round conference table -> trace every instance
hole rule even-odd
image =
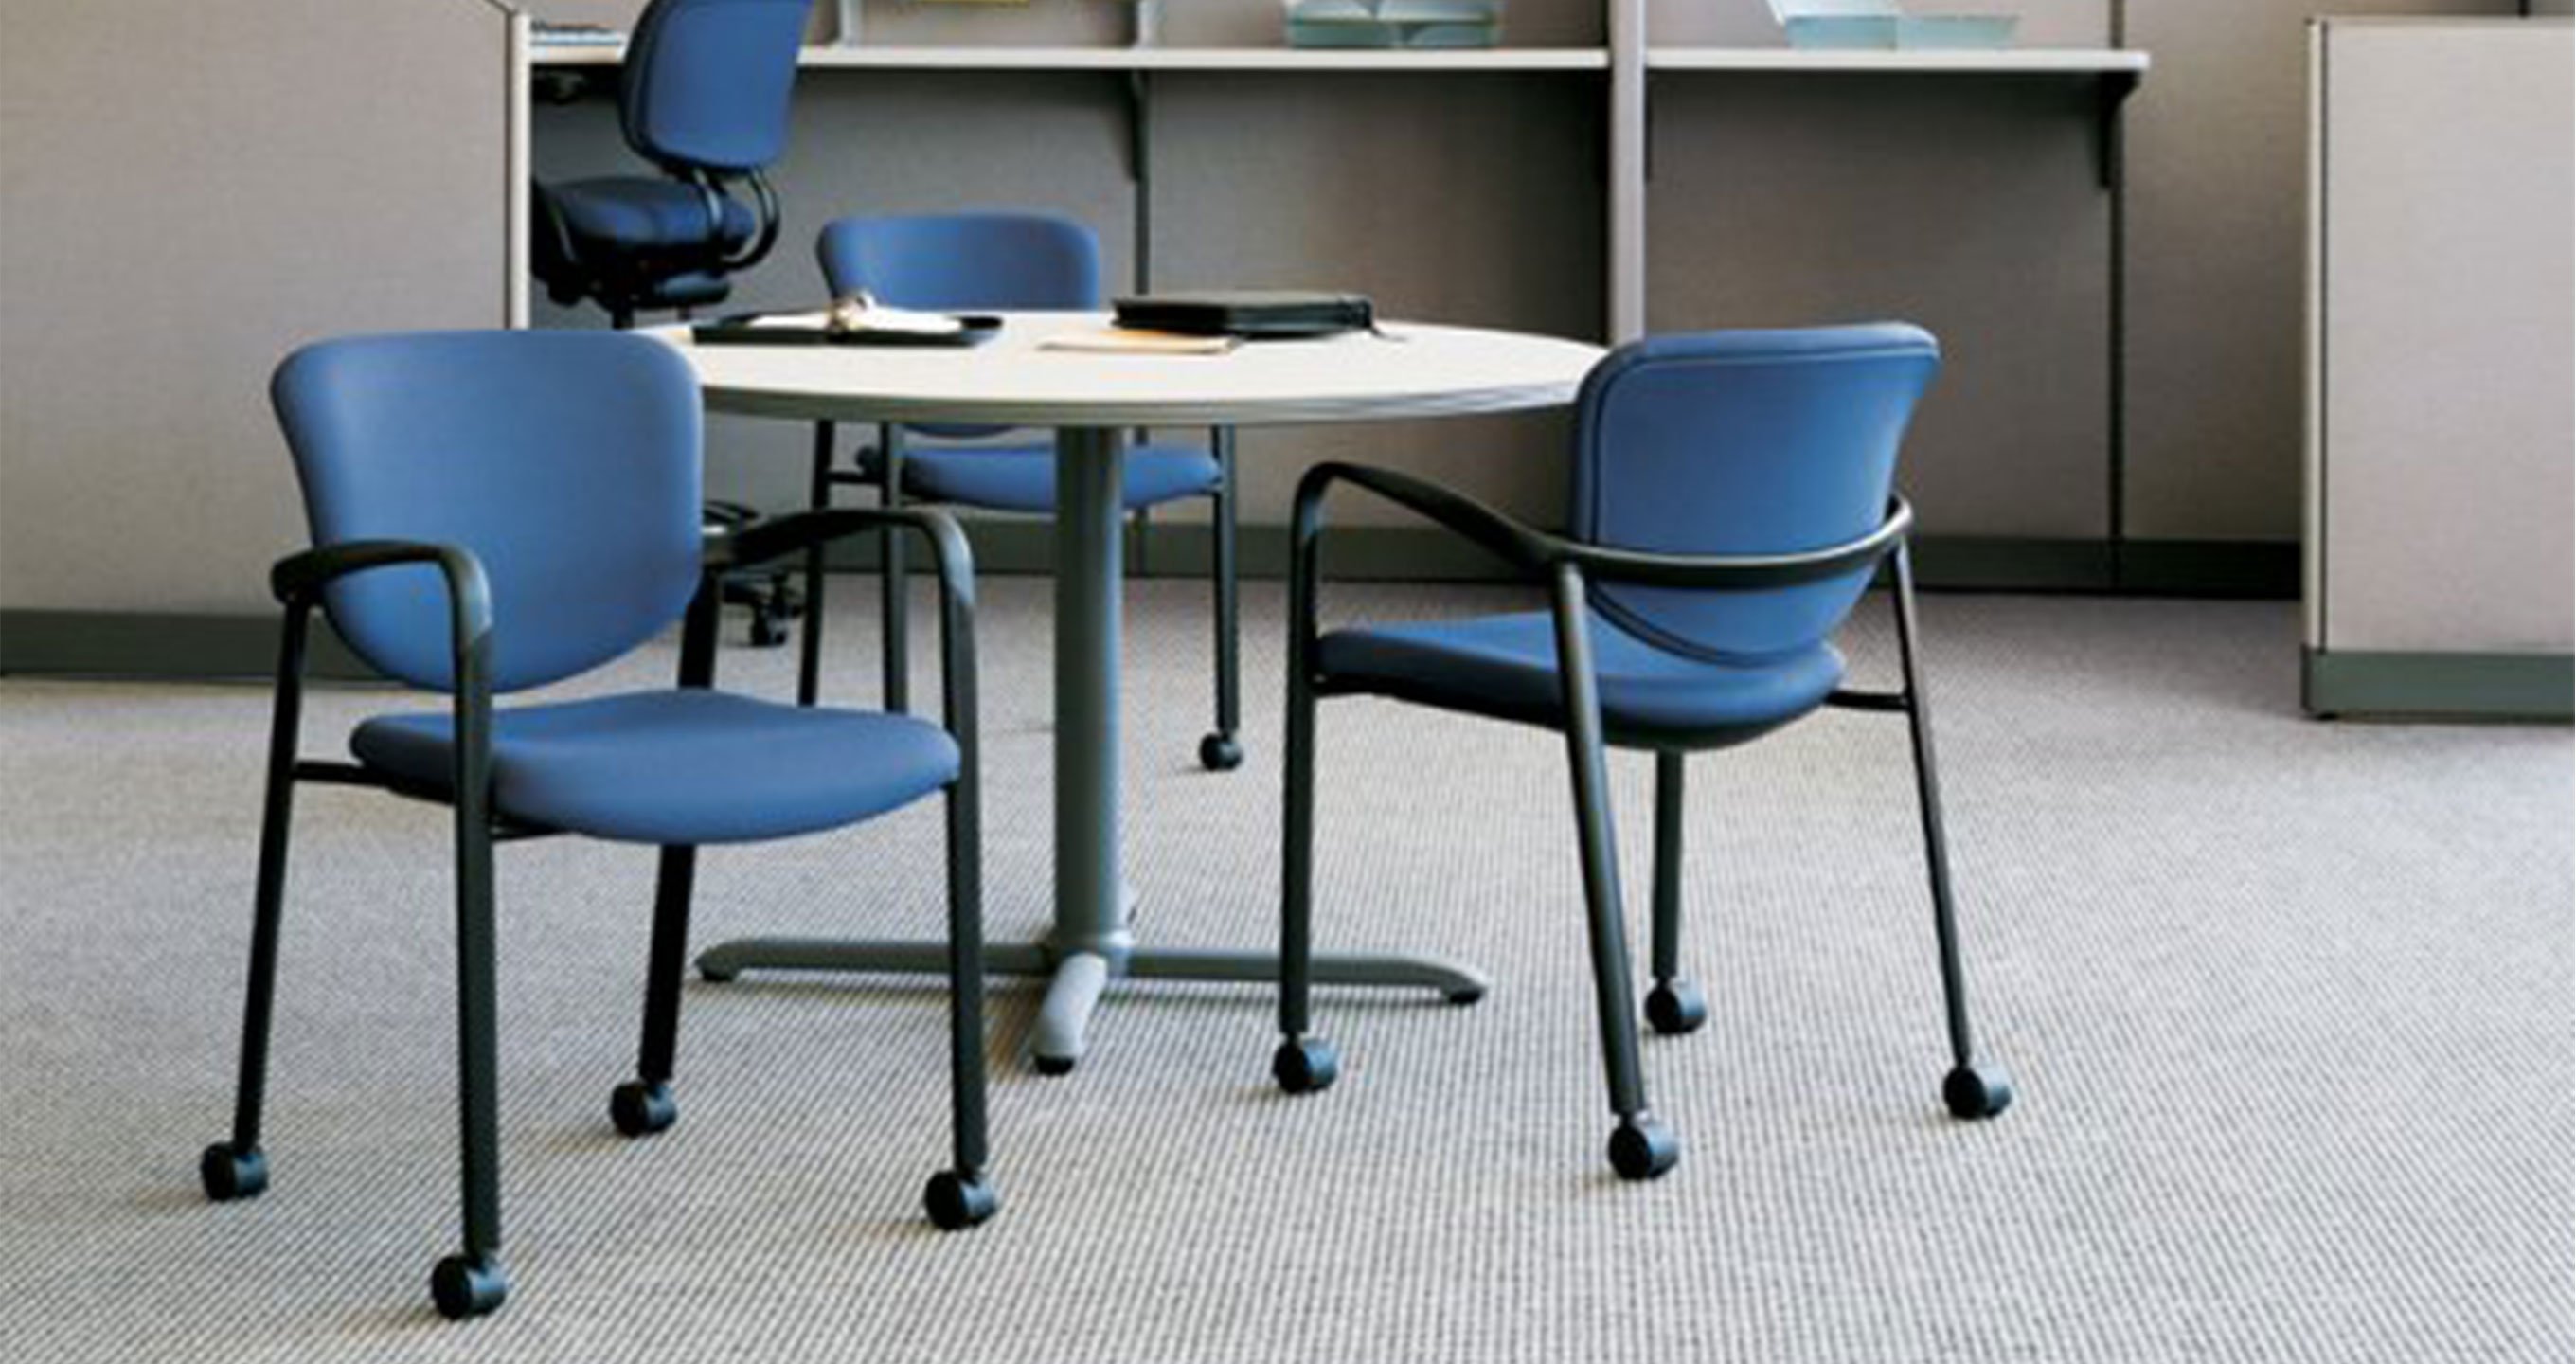
[[[1344,422],[1502,412],[1568,405],[1603,349],[1586,343],[1499,331],[1404,323],[1322,339],[1248,342],[1219,355],[1110,354],[1045,347],[1057,334],[1099,333],[1108,320],[1103,314],[1009,313],[999,334],[976,347],[691,344],[683,327],[658,330],[696,369],[709,411],[811,421],[988,424],[1053,430],[1058,473],[1055,521],[1054,928],[1042,942],[992,946],[989,971],[1052,977],[1032,1039],[1038,1069],[1062,1074],[1082,1057],[1090,1018],[1108,982],[1118,977],[1253,981],[1276,978],[1275,953],[1140,946],[1128,928],[1128,893],[1120,869],[1120,693],[1122,458],[1128,428]],[[718,979],[748,969],[921,973],[945,970],[943,943],[748,937],[719,945],[698,958],[702,974]],[[1313,979],[1323,983],[1430,987],[1462,1002],[1482,995],[1486,981],[1468,966],[1431,958],[1317,955]]]

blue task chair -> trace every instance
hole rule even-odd
[[[791,92],[810,0],[652,0],[637,18],[625,55],[619,96],[622,132],[630,148],[662,173],[537,184],[533,197],[532,263],[557,304],[594,300],[622,330],[644,309],[687,308],[721,301],[729,294],[729,276],[763,259],[777,240],[779,205],[762,171],[784,152]],[[732,193],[738,183],[752,192],[749,206]]]
[[[1300,483],[1293,517],[1280,1028],[1273,1075],[1292,1094],[1323,1089],[1336,1077],[1339,1058],[1328,1043],[1308,1035],[1315,710],[1318,696],[1370,694],[1561,730],[1567,739],[1610,1103],[1618,1118],[1608,1155],[1623,1178],[1653,1179],[1676,1164],[1679,1141],[1646,1107],[1605,773],[1605,743],[1656,753],[1653,987],[1645,1012],[1660,1033],[1689,1033],[1707,1017],[1703,996],[1678,972],[1684,755],[1749,742],[1827,705],[1904,713],[1910,722],[1953,1061],[1943,1092],[1953,1114],[1975,1120],[2003,1112],[2012,1094],[2002,1070],[1974,1061],[1968,1027],[1905,543],[1912,515],[1890,489],[1899,443],[1915,401],[1939,364],[1934,338],[1909,325],[1872,326],[1672,336],[1621,347],[1588,375],[1578,400],[1569,537],[1543,535],[1470,500],[1396,472],[1338,464],[1319,465]],[[1334,483],[1352,483],[1433,519],[1551,586],[1549,612],[1316,632],[1317,561],[1324,495]],[[1891,560],[1904,687],[1895,693],[1851,692],[1830,637],[1857,602],[1882,557]]]
[[[889,305],[932,310],[1090,310],[1102,307],[1100,252],[1096,235],[1082,223],[1051,215],[981,211],[962,214],[843,218],[826,226],[818,241],[818,257],[834,297],[863,292]],[[1056,506],[1054,449],[1046,443],[907,448],[905,426],[881,425],[876,445],[860,449],[856,471],[834,471],[834,426],[820,423],[814,441],[811,501],[825,507],[836,484],[872,484],[890,506],[912,499],[1031,514],[1052,514]],[[1216,725],[1201,741],[1199,759],[1210,770],[1229,770],[1241,764],[1236,616],[1234,432],[1212,428],[1209,450],[1145,443],[1125,453],[1123,500],[1142,524],[1150,507],[1194,496],[1212,499]],[[907,675],[902,549],[889,535],[885,549],[883,625],[886,705],[903,709]],[[800,686],[809,692],[819,669],[819,621],[808,623]],[[1007,428],[934,424],[913,429],[943,437],[997,437]],[[807,561],[806,598],[820,602],[823,568],[818,554]]]
[[[500,1247],[492,850],[495,842],[567,832],[661,849],[638,1076],[612,1091],[611,1120],[628,1137],[662,1131],[677,1117],[670,1090],[691,895],[699,845],[783,838],[855,823],[946,792],[953,1152],[925,1195],[931,1219],[946,1229],[979,1223],[997,1207],[987,1176],[971,562],[957,525],[935,512],[851,511],[791,516],[751,528],[722,547],[741,561],[778,557],[830,536],[895,526],[926,535],[936,551],[944,599],[945,728],[905,716],[785,705],[714,690],[717,562],[700,548],[700,395],[686,363],[658,341],[604,331],[400,334],[324,342],[296,352],[277,371],[272,393],[303,487],[314,547],[277,564],[271,584],[285,606],[233,1137],[204,1151],[200,1176],[214,1200],[255,1196],[268,1182],[261,1116],[294,783],[374,786],[455,809],[463,1166],[463,1250],[435,1267],[433,1301],[451,1319],[492,1311],[508,1292]],[[375,717],[353,733],[354,764],[298,757],[302,670],[310,613],[317,603],[360,657],[397,680],[453,696],[448,711]],[[614,661],[685,615],[677,687],[493,710],[492,695],[545,685]]]
[[[810,0],[651,0],[636,20],[623,63],[619,99],[621,129],[630,148],[662,173],[535,184],[532,195],[531,252],[533,271],[559,306],[591,300],[608,310],[614,327],[628,328],[639,310],[686,309],[722,302],[730,293],[730,277],[767,257],[780,231],[780,207],[763,171],[785,151],[793,83]],[[751,609],[751,642],[765,646],[785,643],[785,621],[801,609],[787,592],[784,566],[728,575],[724,598]],[[711,531],[733,530],[755,518],[748,507],[719,501],[705,509]],[[749,206],[732,192],[737,183],[751,191]]]

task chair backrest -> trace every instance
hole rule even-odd
[[[776,161],[786,142],[791,91],[811,0],[653,0],[636,20],[624,62],[620,104],[625,141],[640,155],[672,171],[749,172]]]
[[[701,416],[695,377],[675,351],[647,337],[611,332],[406,332],[326,341],[298,349],[276,370],[270,394],[297,467],[314,545],[393,538],[463,546],[479,558],[489,582],[494,629],[489,672],[496,692],[542,685],[610,661],[665,628],[686,609],[700,569]],[[436,568],[408,565],[353,574],[328,588],[324,606],[341,636],[371,666],[416,686],[445,690],[452,684],[447,598]]]
[[[1940,364],[1937,342],[1920,328],[1894,323],[1775,331],[1736,331],[1664,336],[1620,347],[1588,376],[1579,397],[1572,474],[1572,534],[1591,543],[1648,551],[1708,555],[1782,553],[1824,548],[1858,538],[1879,525],[1886,514],[1900,442],[1917,399]],[[1867,587],[1870,571],[1860,571],[1783,589],[1717,592],[1607,584],[1593,590],[1593,605],[1625,628],[1675,651],[1724,660],[1759,660],[1811,646],[1832,634]]]
[[[1056,215],[998,212],[843,218],[828,225],[818,239],[816,254],[835,297],[864,289],[880,302],[899,307],[933,310],[1087,310],[1101,306],[1100,250],[1096,234],[1085,224]]]

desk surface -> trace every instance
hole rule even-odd
[[[1386,337],[1360,332],[1319,340],[1248,342],[1223,355],[1195,356],[1077,353],[1040,348],[1046,336],[1105,327],[1106,314],[1015,313],[995,339],[975,348],[689,345],[684,328],[660,328],[653,334],[677,346],[696,368],[710,408],[741,414],[863,422],[947,421],[1047,428],[1274,424],[1439,416],[1560,406],[1571,402],[1584,375],[1606,352],[1589,343],[1514,333],[1403,322],[1385,323]]]

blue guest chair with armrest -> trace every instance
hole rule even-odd
[[[1943,1098],[1958,1118],[1998,1115],[2012,1098],[2007,1078],[1972,1054],[1906,549],[1912,514],[1891,491],[1898,446],[1916,400],[1939,364],[1934,338],[1910,325],[1883,325],[1672,336],[1620,347],[1588,376],[1578,399],[1569,536],[1544,535],[1457,494],[1388,470],[1321,464],[1300,483],[1293,519],[1280,1028],[1273,1075],[1292,1094],[1323,1089],[1337,1077],[1338,1053],[1308,1031],[1315,706],[1320,695],[1374,695],[1561,730],[1568,746],[1602,1040],[1616,1125],[1608,1155],[1623,1178],[1657,1178],[1678,1161],[1679,1141],[1646,1107],[1605,770],[1605,745],[1644,749],[1657,755],[1651,1022],[1661,1033],[1689,1033],[1706,1019],[1705,1000],[1678,970],[1685,755],[1749,742],[1829,705],[1909,717],[1952,1056]],[[1550,586],[1548,612],[1317,632],[1318,555],[1324,495],[1339,482],[1361,487],[1440,523]],[[1894,693],[1849,691],[1832,638],[1884,558],[1892,565],[1903,687]]]
[[[828,285],[836,298],[863,291],[880,303],[928,310],[1091,310],[1103,306],[1099,244],[1089,227],[1066,218],[1035,213],[977,212],[952,214],[843,218],[826,226],[816,248]],[[823,507],[836,483],[874,484],[890,506],[908,499],[1046,515],[1055,511],[1055,454],[1050,443],[908,448],[904,425],[881,425],[877,444],[861,450],[856,471],[834,471],[833,426],[818,423],[813,456],[812,503]],[[1200,762],[1212,770],[1230,770],[1241,762],[1236,618],[1234,432],[1214,427],[1208,450],[1148,443],[1128,450],[1124,463],[1123,504],[1141,520],[1157,505],[1199,495],[1212,499],[1216,726],[1200,743]],[[902,548],[888,536],[884,578],[885,682],[889,708],[903,708],[906,677]],[[911,429],[941,437],[985,437],[1003,434],[1005,428],[934,424]],[[817,630],[809,623],[803,663],[807,689],[819,666]],[[816,555],[807,562],[806,599],[820,601],[822,564]]]
[[[447,1317],[475,1316],[501,1305],[509,1284],[500,1257],[493,844],[564,832],[660,848],[638,1076],[612,1091],[611,1120],[628,1137],[662,1131],[677,1117],[670,1091],[691,896],[699,846],[783,838],[854,824],[943,791],[947,802],[952,1158],[926,1191],[931,1218],[948,1229],[979,1223],[997,1207],[987,1176],[971,562],[956,523],[933,511],[844,511],[779,518],[703,553],[699,523],[701,401],[687,364],[658,341],[602,331],[393,334],[324,342],[298,351],[277,370],[272,395],[302,482],[314,548],[279,562],[271,579],[284,611],[234,1133],[202,1154],[201,1180],[217,1201],[259,1194],[268,1182],[262,1112],[292,800],[297,782],[369,786],[452,806],[455,813],[464,1247],[435,1267],[432,1299]],[[900,715],[775,703],[714,689],[718,554],[750,562],[794,553],[821,538],[889,527],[925,534],[935,548],[943,592],[944,726]],[[452,697],[446,711],[378,716],[354,731],[354,764],[298,757],[303,656],[311,612],[318,604],[360,657],[395,679]],[[677,687],[494,709],[492,697],[580,675],[623,655],[685,616]]]

